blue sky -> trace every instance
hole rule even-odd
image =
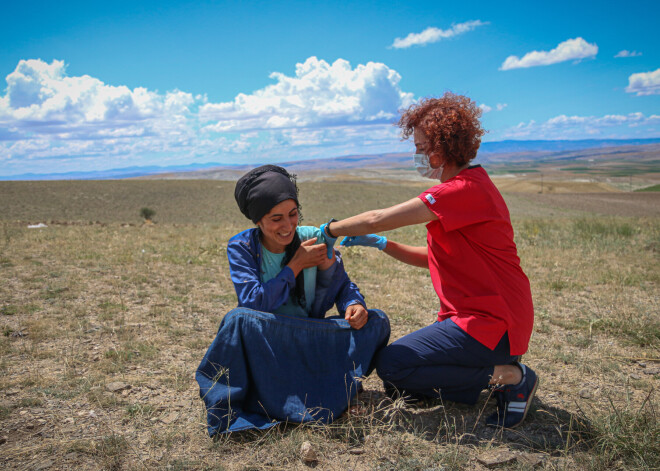
[[[338,2],[222,1],[168,2],[156,1],[66,2],[13,2],[4,5],[0,25],[0,73],[4,79],[0,92],[0,175],[98,170],[141,165],[175,165],[206,162],[255,163],[412,150],[412,144],[400,141],[394,122],[399,110],[421,98],[451,91],[469,96],[482,107],[486,141],[555,139],[624,138],[660,137],[660,36],[657,32],[660,2],[437,2]]]

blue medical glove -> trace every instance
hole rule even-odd
[[[368,235],[357,236],[345,237],[339,245],[348,247],[352,246],[361,246],[374,247],[380,250],[384,250],[387,244],[387,238],[376,234],[366,234]]]
[[[329,235],[326,228],[329,224],[335,220],[331,219],[328,223],[323,224],[319,227],[322,234],[321,240],[317,241],[320,243],[325,243],[327,246],[327,254],[329,260],[334,256],[334,245],[338,239]]]

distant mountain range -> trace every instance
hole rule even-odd
[[[597,148],[654,144],[660,143],[660,138],[651,138],[649,139],[610,139],[600,140],[596,139],[584,140],[541,140],[521,141],[509,140],[493,142],[485,142],[481,144],[479,154],[531,152],[551,152],[570,151]]]
[[[589,154],[594,154],[597,149],[655,144],[660,144],[660,137],[651,139],[563,140],[544,141],[540,140],[528,141],[517,141],[513,140],[482,143],[476,160],[481,163],[530,160],[560,158],[569,151],[574,159],[575,151],[592,150]],[[43,174],[29,173],[8,176],[0,175],[0,180],[88,180],[121,179],[146,177],[157,178],[185,178],[186,173],[192,178],[201,178],[200,174],[209,175],[215,174],[215,178],[224,174],[236,175],[259,164],[241,165],[214,163],[194,163],[189,165],[128,167],[106,170]],[[282,162],[278,164],[300,171],[365,167],[367,165],[383,167],[402,166],[410,167],[411,152],[370,155],[358,155],[319,159]],[[615,149],[608,149],[609,154]]]
[[[0,180],[90,180],[123,179],[141,177],[163,173],[174,172],[192,172],[206,168],[222,166],[224,164],[214,163],[206,164],[195,164],[175,166],[137,166],[95,171],[86,171],[44,174],[28,173],[10,176],[4,176],[0,175]]]

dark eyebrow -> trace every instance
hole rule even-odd
[[[285,215],[282,213],[276,213],[269,216],[269,217],[273,218],[278,217],[282,217]],[[289,214],[292,214],[294,211],[298,211],[298,208],[296,207],[289,212]]]

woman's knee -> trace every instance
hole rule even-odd
[[[252,309],[243,307],[236,307],[228,312],[224,317],[222,321],[221,326],[227,327],[233,325],[239,325],[257,323],[261,323],[267,320],[272,320],[274,316],[273,314]]]
[[[403,368],[397,360],[396,349],[390,345],[380,350],[377,355],[375,360],[376,370],[379,377],[383,380],[389,382],[395,382],[401,378]]]
[[[386,314],[382,311],[374,309],[368,309],[368,319],[367,323],[371,329],[377,328],[381,333],[380,337],[381,337],[380,345],[387,345],[391,331],[389,319]]]
[[[389,319],[383,311],[375,309],[368,309],[368,322],[382,325],[385,328],[389,331],[390,329],[390,324]]]
[[[225,322],[234,321],[238,319],[247,315],[251,315],[257,313],[257,314],[261,312],[252,309],[241,307],[237,307],[227,312],[223,319]]]
[[[238,307],[232,309],[225,315],[228,316],[233,316],[248,315],[262,313],[264,312],[245,307],[238,306]]]

